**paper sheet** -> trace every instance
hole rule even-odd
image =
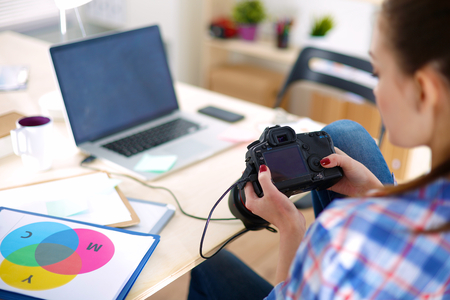
[[[54,219],[6,210],[0,210],[0,289],[6,290],[43,299],[63,299],[67,300],[90,299],[110,300],[116,298],[147,252],[155,242],[154,236],[135,235],[122,232]],[[54,264],[47,264],[50,260]],[[48,243],[43,241],[52,241]]]
[[[0,191],[0,206],[23,210],[43,214],[51,214],[55,216],[63,216],[71,219],[103,225],[111,224],[130,221],[131,217],[129,212],[116,190],[113,188],[120,182],[116,179],[110,179],[106,173],[99,172],[91,174],[37,184]],[[63,209],[63,204],[71,206]]]

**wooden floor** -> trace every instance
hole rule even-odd
[[[275,272],[278,255],[278,233],[273,233],[266,230],[252,231],[245,234],[227,246],[227,249],[235,254],[261,276],[273,284],[275,279]],[[189,272],[147,299],[156,300],[180,300],[187,299],[190,276]],[[306,219],[308,226],[313,222],[314,218],[313,208],[301,209]]]

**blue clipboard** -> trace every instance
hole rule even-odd
[[[142,257],[142,258],[132,273],[115,299],[125,299],[131,288],[161,239],[159,235],[137,232],[94,224],[51,216],[23,211],[4,207],[0,207],[0,215],[4,212],[13,212],[6,214],[19,217],[21,213],[25,216],[36,216],[47,221],[27,224],[8,232],[7,235],[0,236],[0,249],[1,253],[4,258],[0,264],[0,279],[4,285],[8,285],[1,276],[2,268],[3,263],[10,264],[12,263],[3,256],[4,252],[8,253],[9,249],[16,246],[7,247],[2,248],[3,242],[9,238],[15,240],[19,239],[19,236],[14,234],[16,229],[20,229],[19,233],[21,239],[31,237],[32,233],[31,231],[25,231],[25,226],[36,226],[46,223],[56,224],[53,226],[66,226],[74,231],[79,230],[77,234],[89,232],[91,234],[96,233],[100,235],[103,234],[94,230],[97,228],[104,230],[115,232],[126,235],[152,237],[154,241]],[[0,289],[0,299],[10,300],[11,299],[44,299],[38,297],[27,295],[12,291],[3,289]],[[92,253],[99,250],[103,245],[94,244],[91,242],[88,247],[81,250],[87,253],[88,249]],[[78,224],[85,225],[80,229],[75,229],[68,227],[65,223],[74,224],[75,226]],[[35,239],[37,240],[43,236],[43,231],[36,230]],[[49,235],[48,239],[58,239],[57,230],[61,229],[50,229],[55,230],[56,234]],[[66,235],[73,234],[70,230],[68,231],[63,231],[64,235],[64,241],[69,240]],[[24,276],[25,278],[22,282],[26,282],[27,278],[29,281],[33,280],[32,276],[28,277]],[[36,251],[34,254],[38,263],[39,262],[36,254],[41,244],[36,247]],[[80,246],[84,237],[79,236]],[[47,245],[51,242],[43,242],[42,245]],[[51,222],[55,220],[58,221],[64,221],[63,223],[57,222]],[[50,230],[48,226],[47,226],[45,230]],[[14,242],[9,245],[17,245]],[[106,244],[104,249],[108,249]],[[21,253],[22,259],[23,261],[23,253]],[[14,286],[12,289],[17,290]],[[0,225],[2,221],[0,217]],[[29,243],[32,243],[31,238]]]

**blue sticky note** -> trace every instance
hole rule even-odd
[[[85,201],[73,201],[69,199],[60,199],[62,200],[52,201],[46,202],[47,212],[49,215],[59,217],[66,217],[75,215],[87,211],[89,208]]]
[[[151,155],[145,154],[134,168],[135,171],[152,172],[162,173],[171,169],[176,162],[178,156],[174,155]]]

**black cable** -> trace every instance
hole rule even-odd
[[[160,189],[165,191],[169,193],[175,201],[181,213],[184,215],[198,220],[209,221],[209,219],[209,218],[205,218],[192,215],[184,211],[181,206],[177,198],[171,190],[167,188],[159,186],[153,186],[132,176],[126,174],[110,172],[108,170],[108,173],[113,175],[126,177],[135,181],[147,187],[154,189]],[[91,162],[97,158],[94,156],[89,156],[80,163],[81,167],[96,171],[104,171],[99,169],[83,165],[83,164]],[[213,218],[215,219],[210,219],[212,221],[222,221],[237,220],[237,218]]]
[[[241,179],[236,182],[226,190],[214,205],[211,210],[206,221],[204,229],[202,235],[200,243],[200,249],[199,247],[200,256],[205,259],[208,259],[213,257],[229,243],[236,238],[245,233],[249,231],[250,230],[246,228],[242,230],[233,236],[223,243],[221,247],[214,253],[210,256],[204,256],[203,253],[203,244],[206,234],[206,233],[210,220],[214,220],[211,217],[215,209],[227,193],[233,188],[240,183],[247,180]]]
[[[207,218],[195,216],[185,212],[182,208],[178,200],[171,190],[167,188],[158,186],[153,186],[146,183],[132,176],[125,174],[121,173],[107,172],[113,175],[126,177],[135,181],[143,185],[153,189],[161,189],[166,191],[172,196],[181,212],[185,215],[192,218],[206,221],[204,229],[201,237],[199,253],[202,258],[207,259],[211,258],[214,256],[228,244],[235,239],[241,235],[249,231],[249,229],[245,228],[239,232],[234,235],[222,244],[219,249],[210,256],[203,256],[203,244],[206,234],[207,229],[210,221],[218,221],[239,220],[236,218],[211,218],[212,215],[215,209],[229,191],[236,186],[241,183],[248,181],[245,179],[241,179],[237,181],[225,191],[212,208]],[[104,171],[99,169],[86,166],[82,165],[85,163],[89,163],[97,158],[94,156],[89,156],[80,163],[81,167],[96,171]],[[272,232],[278,232],[269,226],[266,229]]]

